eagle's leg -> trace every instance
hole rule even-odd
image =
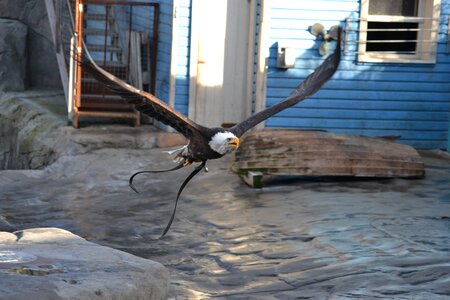
[[[145,173],[159,173],[168,172],[180,169],[184,167],[184,164],[180,163],[179,164],[172,168],[167,170],[150,170],[140,171],[133,174],[129,179],[129,186],[131,189],[137,193],[139,193],[135,187],[133,185],[133,181],[134,177],[140,174]]]
[[[183,161],[183,167],[187,167],[187,166],[191,165],[192,162],[187,158],[184,158]]]

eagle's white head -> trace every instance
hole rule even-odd
[[[222,155],[224,155],[231,152],[239,147],[240,142],[239,138],[234,135],[233,133],[227,131],[225,132],[219,132],[214,135],[208,144],[211,148],[213,150],[218,153]]]

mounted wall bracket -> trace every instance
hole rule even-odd
[[[329,32],[326,31],[324,26],[320,23],[314,23],[310,28],[310,33],[313,35],[317,37],[322,36],[323,40],[323,41],[319,47],[319,54],[322,56],[328,54],[329,50],[329,42],[334,41],[332,40],[337,40],[338,36],[338,34],[339,26],[335,25],[331,27],[328,31]]]
[[[292,68],[294,67],[296,58],[295,49],[291,45],[283,44],[279,42],[278,41],[277,54],[277,67],[285,69]]]

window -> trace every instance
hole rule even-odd
[[[438,29],[440,5],[440,0],[361,0],[361,15],[358,54],[358,61],[375,62],[423,63],[435,63],[436,57],[437,33]]]

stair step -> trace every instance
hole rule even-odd
[[[84,15],[84,19],[87,20],[94,20],[105,21],[106,19],[106,14],[98,13],[87,13],[85,14]]]
[[[127,81],[127,68],[124,66],[112,66],[107,64],[106,67],[103,63],[99,63],[98,66],[117,77],[125,81]],[[83,78],[83,80],[92,79],[93,77],[88,73],[84,73]]]
[[[106,95],[116,95],[115,93],[93,78],[83,78],[82,83],[82,93],[85,94]]]
[[[96,28],[85,28],[83,32],[84,35],[103,36],[105,36],[105,32],[109,37],[118,37],[118,34],[115,32],[111,30],[109,30],[105,31],[104,29]]]
[[[82,100],[81,105],[78,109],[81,111],[87,111],[85,110],[96,111],[101,111],[122,112],[132,112],[134,111],[134,107],[125,104],[119,103],[107,103],[109,104],[103,103],[88,102]]]
[[[88,50],[92,52],[104,52],[105,49],[107,52],[112,52],[121,53],[122,51],[120,47],[118,46],[106,45],[106,48],[105,47],[105,45],[91,44],[87,44],[89,45],[86,45]]]
[[[134,105],[126,103],[120,96],[114,95],[104,95],[86,94],[82,94],[80,105],[79,109],[93,110],[108,111],[134,111]]]
[[[119,68],[121,67],[125,68],[126,66],[126,64],[119,61],[109,61],[109,60],[104,63],[103,60],[95,60],[96,63],[100,66],[106,65],[104,66],[109,67],[115,67]]]
[[[139,112],[135,110],[123,111],[119,111],[103,110],[101,111],[97,110],[93,110],[82,108],[78,108],[75,112],[74,118],[72,122],[75,128],[79,128],[79,117],[91,117],[98,118],[129,119],[133,121],[133,126],[136,127],[140,126],[140,116]]]
[[[123,99],[119,96],[117,95],[112,95],[92,94],[88,94],[82,93],[82,101],[90,102],[95,103],[108,103],[108,104],[112,102],[119,104],[125,104]]]

